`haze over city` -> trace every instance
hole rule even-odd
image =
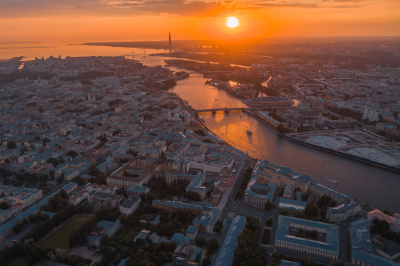
[[[399,266],[400,260],[400,2],[396,0],[233,0],[220,1],[144,0],[0,0],[0,265],[143,266],[322,266]]]
[[[0,4],[0,42],[24,42],[28,41],[45,42],[119,41],[161,40],[168,30],[174,31],[174,39],[215,39],[232,40],[267,39],[271,37],[310,36],[395,36],[400,35],[399,0],[314,0],[298,1],[294,0],[284,1],[186,1],[178,0],[174,1],[86,0],[57,1],[49,0],[2,0]],[[225,17],[236,17],[240,19],[240,27],[228,30],[224,25]]]

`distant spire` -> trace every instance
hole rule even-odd
[[[169,52],[171,53],[172,46],[171,37],[170,30],[169,32]]]

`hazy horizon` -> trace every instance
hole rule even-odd
[[[277,41],[287,41],[287,42],[303,40],[308,41],[371,41],[386,41],[390,39],[396,40],[400,40],[400,35],[393,35],[381,36],[377,35],[373,36],[364,35],[344,36],[326,36],[322,35],[318,36],[317,35],[313,36],[280,36],[270,37],[262,39],[257,39],[258,42],[267,42],[272,40]],[[128,43],[141,42],[159,42],[168,41],[168,33],[167,31],[166,36],[152,39],[106,39],[90,40],[90,41],[82,39],[83,40],[67,41],[41,41],[37,40],[19,41],[4,41],[0,42],[0,45],[9,44],[67,44],[76,45],[88,43],[113,43],[124,42]],[[173,41],[199,41],[222,42],[229,42],[229,40],[217,39],[178,39],[172,38]]]
[[[200,0],[193,1],[173,0],[169,1],[99,0],[78,0],[65,1],[43,0],[2,0],[0,4],[0,36],[10,42],[22,42],[28,40],[50,42],[81,42],[131,40],[158,40],[168,31],[174,32],[174,39],[201,39],[244,40],[249,41],[272,37],[299,36],[400,36],[400,2],[396,0],[375,1],[371,0],[313,0],[297,1],[293,0],[283,1],[244,0],[232,1],[214,1],[208,2]],[[236,17],[240,22],[239,27],[231,28],[225,26],[226,17]]]

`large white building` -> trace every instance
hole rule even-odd
[[[77,205],[81,203],[89,198],[89,193],[86,189],[82,189],[77,193],[71,196],[69,199],[70,204]]]
[[[123,215],[129,215],[136,211],[139,206],[140,202],[141,202],[141,198],[131,196],[123,202],[119,207],[120,213]]]
[[[348,218],[357,214],[361,211],[361,207],[358,203],[353,200],[352,200],[348,203],[344,203],[336,207],[328,207],[326,214],[326,218],[331,222],[338,222],[346,220]]]
[[[100,192],[108,194],[116,194],[117,188],[115,187],[108,186],[104,185],[100,185],[93,183],[89,183],[86,185],[86,189],[89,193],[96,192]]]
[[[140,186],[142,186],[150,181],[152,176],[150,172],[139,168],[135,167],[136,161],[123,165],[106,178],[107,185],[114,187],[125,188]]]
[[[306,253],[317,256],[333,260],[337,260],[339,257],[339,226],[296,218],[280,215],[279,217],[276,235],[275,244],[276,247],[285,249],[297,252]],[[315,230],[317,233],[317,239],[309,239],[302,236],[306,232],[310,232]]]

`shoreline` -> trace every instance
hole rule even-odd
[[[374,161],[364,158],[345,153],[321,146],[309,143],[290,136],[285,133],[280,133],[275,130],[275,128],[257,116],[251,113],[249,113],[251,116],[274,131],[276,134],[281,136],[287,140],[292,142],[295,143],[315,149],[330,153],[339,156],[343,157],[364,163],[373,166],[377,167],[394,172],[400,173],[400,168],[395,167],[388,165],[387,165]]]
[[[396,172],[400,173],[400,168],[395,167],[383,164],[375,161],[369,160],[369,159],[356,156],[342,152],[316,145],[291,137],[284,133],[280,133],[276,132],[278,134],[288,140],[292,142],[297,143],[301,145],[316,149],[323,151],[343,157],[361,162],[367,164],[377,167]]]
[[[257,116],[251,113],[250,114],[251,116],[256,119],[263,124],[267,126],[275,132],[276,134],[281,136],[287,140],[298,144],[319,150],[333,154],[350,159],[381,168],[391,171],[400,173],[400,168],[399,168],[384,164],[364,158],[345,153],[321,146],[309,143],[296,138],[294,138],[290,136],[285,133],[280,133],[275,130],[271,125]]]

